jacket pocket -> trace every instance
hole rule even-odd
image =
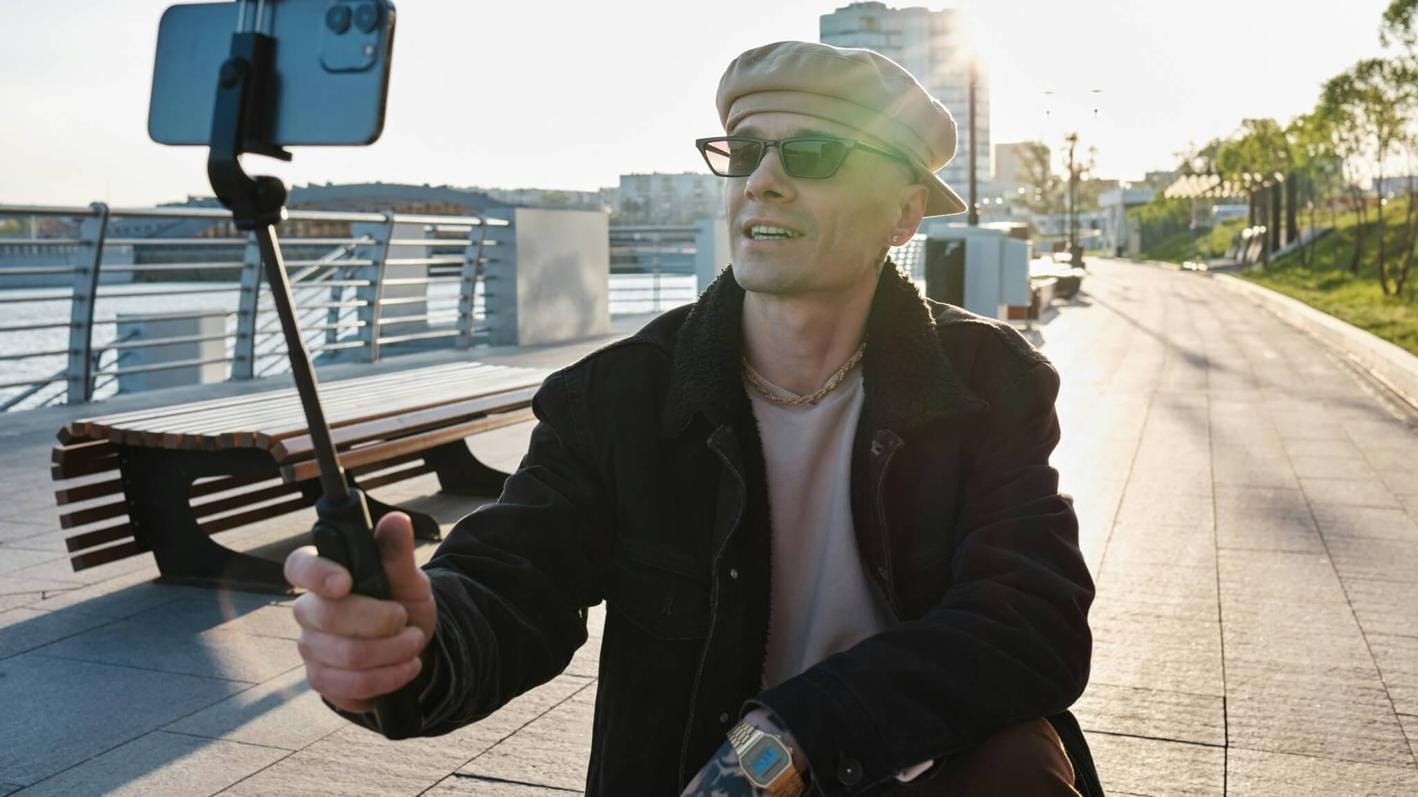
[[[664,640],[700,639],[707,635],[710,619],[709,586],[683,574],[633,559],[621,559],[612,563],[612,583],[608,592],[608,611],[618,613],[646,634]]]

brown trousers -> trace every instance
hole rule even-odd
[[[908,782],[900,793],[904,797],[974,797],[981,794],[990,797],[1012,797],[1017,794],[1035,797],[1080,797],[1073,785],[1075,778],[1073,767],[1054,728],[1045,719],[1034,719],[1003,728],[973,748],[953,758],[925,782]]]

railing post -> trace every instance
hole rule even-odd
[[[473,346],[476,324],[475,314],[477,285],[481,280],[483,272],[483,254],[488,228],[485,217],[479,217],[479,224],[469,228],[467,244],[464,249],[464,262],[461,275],[458,309],[458,325],[459,333],[456,344],[458,348],[467,349]],[[477,242],[473,241],[473,235],[477,235]]]
[[[109,206],[96,202],[89,205],[93,213],[81,223],[80,234],[81,241],[76,250],[72,288],[70,335],[66,376],[68,404],[92,401],[94,388],[93,324],[103,252],[109,217]]]
[[[248,234],[243,257],[237,315],[231,379],[238,380],[252,379],[254,375],[255,343],[261,279],[260,253],[253,234]]]
[[[500,208],[489,213],[489,217],[505,220],[509,224],[488,227],[485,237],[492,247],[484,269],[484,301],[486,325],[488,330],[488,343],[493,346],[518,344],[517,247],[516,208]]]
[[[324,343],[329,345],[338,343],[341,330],[338,325],[341,319],[341,314],[344,308],[332,306],[325,312],[325,322],[328,326],[324,335]],[[344,301],[344,296],[348,292],[345,285],[334,285],[329,288],[328,297],[330,304],[337,305]],[[354,276],[351,268],[332,263],[333,273],[333,280],[338,282],[350,279]]]
[[[664,246],[662,232],[652,232],[651,239],[653,244],[652,277],[652,305],[651,312],[657,313],[661,311],[660,302],[660,277],[662,265],[661,260]]]
[[[396,220],[394,214],[385,212],[382,224],[365,223],[352,225],[352,238],[368,236],[373,239],[372,244],[360,245],[355,258],[370,261],[370,265],[365,267],[363,273],[368,275],[369,285],[359,288],[357,295],[362,304],[358,311],[357,319],[363,323],[358,329],[362,347],[363,361],[376,363],[380,357],[380,337],[379,330],[383,307],[384,284],[391,241],[394,236]]]

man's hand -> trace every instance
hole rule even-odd
[[[711,759],[691,780],[680,797],[753,797],[762,793],[745,776],[732,745],[726,740]],[[806,780],[806,758],[790,733],[776,723],[767,710],[759,708],[751,711],[744,717],[744,721],[755,727],[779,736],[792,751],[793,764]]]
[[[352,581],[348,569],[333,561],[319,557],[313,545],[294,550],[285,561],[284,575],[293,586],[307,590],[294,602],[294,616],[302,630],[297,645],[305,663],[309,686],[340,709],[360,714],[374,709],[373,698],[395,691],[414,678],[422,668],[420,655],[434,634],[436,610],[428,576],[416,565],[413,554],[413,529],[408,515],[393,512],[380,520],[375,533],[392,599],[385,601],[350,593]]]

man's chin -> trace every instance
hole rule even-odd
[[[740,287],[749,292],[775,294],[793,292],[796,280],[791,270],[779,264],[768,264],[749,260],[734,262],[733,275]]]

